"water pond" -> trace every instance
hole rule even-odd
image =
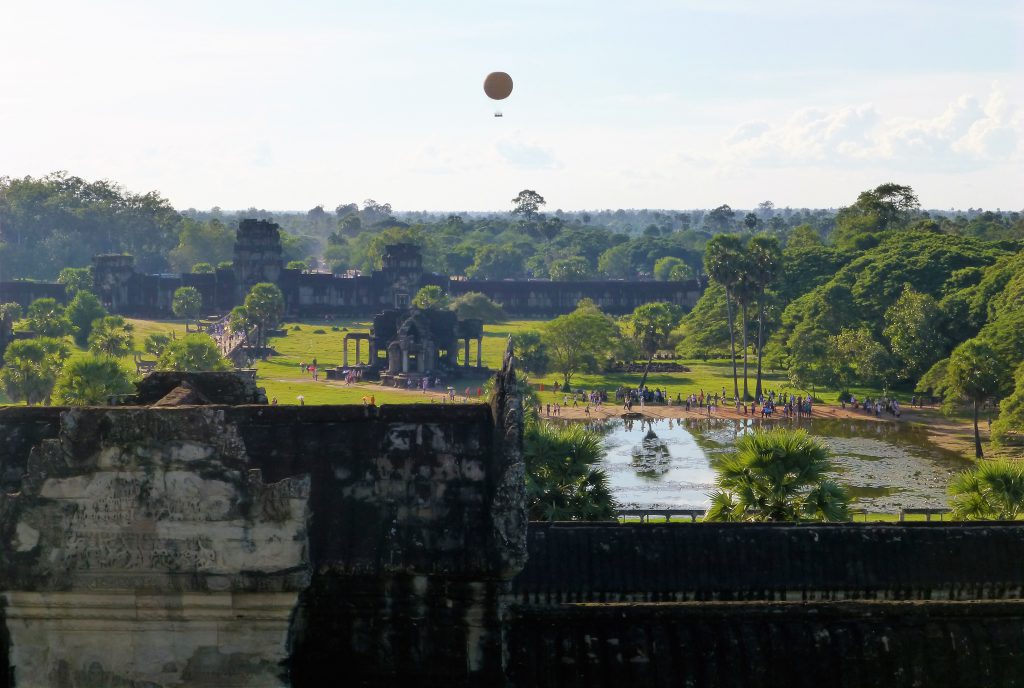
[[[603,434],[607,452],[602,464],[609,476],[614,494],[624,508],[705,508],[708,503],[707,493],[713,489],[716,462],[732,451],[738,436],[761,423],[756,419],[742,421],[723,419],[612,420],[591,425]],[[855,501],[852,507],[873,512],[896,513],[902,508],[935,508],[947,506],[947,486],[952,475],[969,467],[970,462],[929,442],[926,429],[920,426],[863,420],[821,420],[799,421],[799,426],[825,441],[831,449],[836,478],[849,489]]]

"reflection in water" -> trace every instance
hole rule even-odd
[[[632,454],[632,463],[638,475],[646,477],[656,477],[667,472],[670,466],[671,458],[668,447],[657,435],[651,426],[640,444],[633,447]]]
[[[608,473],[614,494],[624,507],[653,508],[703,508],[707,506],[707,495],[714,487],[716,463],[732,451],[738,437],[762,425],[761,420],[702,419],[662,420],[644,419],[600,422],[589,424],[603,435],[607,454],[601,465]],[[926,428],[907,424],[851,420],[810,420],[797,424],[825,441],[832,451],[835,477],[849,489],[855,500],[854,507],[872,511],[893,513],[902,508],[947,507],[946,489],[952,474],[968,467],[969,463],[957,455],[930,444]]]

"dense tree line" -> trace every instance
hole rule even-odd
[[[991,242],[1014,242],[1024,236],[1024,222],[1018,213],[994,211],[919,211],[913,191],[892,183],[861,194],[851,206],[837,210],[777,208],[769,200],[748,211],[724,205],[708,210],[676,211],[647,209],[545,212],[546,200],[536,191],[524,190],[511,201],[509,210],[486,213],[396,212],[390,204],[368,199],[361,203],[341,203],[331,210],[321,204],[305,212],[271,212],[256,208],[227,212],[220,209],[176,211],[158,192],[135,194],[108,180],[90,181],[61,172],[39,178],[0,178],[0,280],[17,278],[54,279],[65,268],[86,268],[97,253],[131,253],[142,272],[207,271],[230,264],[238,221],[244,218],[269,219],[281,225],[285,261],[340,274],[350,270],[368,271],[379,267],[385,244],[406,240],[422,246],[426,270],[481,279],[529,278],[584,279],[679,279],[702,273],[704,248],[714,234],[770,235],[784,245],[804,246],[803,265],[790,263],[804,281],[880,241],[883,230],[912,226],[927,231]]]

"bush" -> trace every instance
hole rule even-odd
[[[326,334],[326,331],[323,329],[319,329],[319,328],[312,331],[312,334],[320,335],[321,334]]]

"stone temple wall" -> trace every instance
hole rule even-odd
[[[0,500],[0,591],[12,686],[240,686],[323,685],[324,677],[342,676],[353,685],[388,685],[415,675],[419,685],[494,684],[502,679],[503,602],[509,579],[521,568],[526,548],[522,474],[515,441],[505,450],[506,426],[495,427],[493,418],[508,418],[502,407],[274,407],[240,406],[0,409],[0,462],[5,488]]]
[[[1024,527],[1014,523],[799,524],[678,524],[530,524],[527,568],[514,580],[508,638],[508,674],[516,686],[722,686],[751,687],[836,685],[854,688],[917,686],[1024,686]]]
[[[508,357],[489,405],[362,407],[230,405],[87,408],[0,408],[0,663],[0,687],[229,686],[633,686],[1014,686],[1024,682],[1024,527],[1016,523],[810,524],[525,524],[521,402]],[[194,386],[217,400],[253,398],[248,386],[214,376]],[[139,390],[139,403],[162,396],[177,378],[156,376]]]

